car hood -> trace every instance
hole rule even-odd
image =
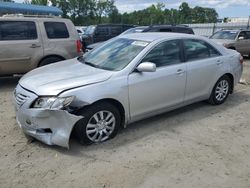
[[[75,58],[75,59],[68,60],[49,65],[31,71],[23,76],[19,83],[22,87],[35,93],[40,96],[43,95],[57,95],[62,92],[66,90],[74,88],[92,84],[102,82],[110,78],[113,74],[113,72],[92,67],[88,65],[84,64],[80,62]]]
[[[234,40],[222,39],[210,39],[217,43],[221,45],[225,44],[229,44],[235,42]]]

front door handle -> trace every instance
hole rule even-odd
[[[29,47],[32,48],[37,48],[41,47],[41,45],[33,44]]]
[[[176,73],[177,75],[181,75],[181,74],[185,73],[185,71],[181,69],[178,69]]]

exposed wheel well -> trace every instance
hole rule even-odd
[[[225,75],[229,77],[232,85],[230,86],[232,86],[230,92],[232,95],[234,88],[234,78],[232,74],[230,73],[226,73]]]
[[[79,109],[77,113],[76,114],[82,110],[83,110],[89,106],[94,105],[98,103],[105,102],[109,103],[115,106],[115,108],[116,106],[121,116],[121,127],[124,127],[125,123],[125,110],[122,104],[117,100],[109,98],[105,98],[107,99],[102,99],[95,102],[89,105],[82,107],[84,108]]]
[[[228,49],[236,50],[236,48],[234,47],[228,47]]]
[[[62,60],[65,60],[65,58],[59,55],[49,55],[44,57],[39,61],[39,64],[38,62],[37,67],[39,67],[42,61],[43,61],[48,58],[54,57],[58,58]]]

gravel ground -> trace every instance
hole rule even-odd
[[[236,87],[234,94],[230,96],[225,104],[218,106],[212,106],[202,102],[198,103],[133,124],[123,130],[114,139],[100,145],[81,146],[72,138],[69,150],[54,146],[48,146],[36,141],[28,140],[17,126],[15,119],[14,109],[11,103],[11,93],[19,78],[0,78],[0,187],[87,187],[102,188],[112,187],[116,188],[123,187],[193,187],[233,187],[250,188],[250,85],[241,84]],[[250,84],[250,60],[246,60],[243,79]]]

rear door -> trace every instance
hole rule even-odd
[[[210,93],[209,92],[216,82],[218,78],[220,71],[223,67],[223,60],[221,54],[213,47],[204,41],[200,40],[188,39],[183,40],[186,57],[187,65],[187,81],[185,95],[185,101],[195,100],[201,98],[207,97]]]
[[[0,21],[0,47],[1,45],[0,52],[0,75],[5,75],[19,73],[25,73],[33,68],[32,62],[37,61],[43,57],[43,49],[41,37],[39,33],[39,27],[37,23],[33,21]]]

